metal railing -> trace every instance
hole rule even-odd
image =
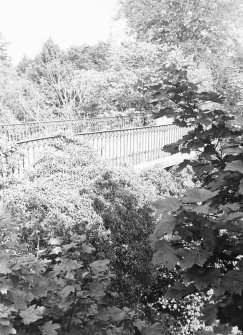
[[[187,134],[190,129],[188,128],[181,128],[171,124],[172,125],[147,126],[128,129],[121,129],[113,131],[102,131],[76,134],[76,135],[88,141],[101,158],[109,162],[111,166],[120,166],[124,164],[129,165],[135,165],[160,159],[169,156],[170,154],[164,151],[163,147],[168,144],[175,142]]]
[[[100,118],[89,118],[77,119],[59,120],[45,121],[31,122],[11,124],[0,124],[0,133],[6,135],[9,140],[16,141],[20,141],[26,139],[33,139],[37,137],[41,137],[45,136],[52,135],[58,132],[72,131],[73,133],[92,132],[96,131],[117,129],[132,127],[137,127],[142,126],[148,121],[145,117],[140,114],[133,114],[135,115],[127,116],[106,117]]]
[[[164,145],[172,143],[183,137],[192,128],[181,128],[174,125],[160,125],[158,126],[151,126],[112,130],[78,133],[74,136],[81,138],[89,143],[101,158],[107,161],[112,166],[135,165],[157,160],[171,155],[163,150]],[[16,173],[20,175],[24,170],[33,166],[37,160],[44,156],[46,149],[49,145],[51,140],[58,136],[49,136],[47,137],[25,140],[18,143],[24,152],[23,160],[20,163]]]

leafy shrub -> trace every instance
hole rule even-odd
[[[158,200],[154,203],[157,209],[158,222],[152,237],[152,244],[154,251],[153,260],[155,264],[165,265],[171,269],[176,268],[181,276],[181,280],[177,282],[166,292],[166,296],[179,300],[184,296],[189,296],[196,293],[206,296],[211,291],[209,299],[205,303],[201,319],[208,326],[212,326],[212,333],[219,334],[230,334],[233,325],[243,330],[242,312],[243,304],[243,292],[242,288],[243,268],[242,256],[243,248],[243,235],[242,231],[243,211],[243,184],[242,180],[243,170],[243,118],[235,116],[221,108],[225,98],[215,92],[198,92],[197,87],[188,81],[186,69],[180,70],[173,66],[168,69],[168,75],[165,81],[156,86],[160,89],[153,95],[158,97],[158,104],[162,103],[159,99],[167,93],[173,92],[170,98],[177,108],[165,109],[160,112],[165,115],[174,113],[176,125],[195,125],[195,128],[180,140],[167,147],[168,152],[181,152],[188,153],[192,151],[196,152],[195,159],[180,164],[180,169],[189,164],[201,183],[200,187],[188,189],[185,195],[179,198],[167,198]],[[205,102],[211,102],[211,108],[205,108]],[[219,326],[214,324],[219,321],[223,324]]]
[[[152,184],[154,188],[156,195],[161,196],[180,196],[184,193],[186,189],[194,186],[195,184],[192,171],[190,168],[186,168],[180,172],[176,172],[174,168],[169,171],[165,170],[159,163],[151,168],[147,169],[141,173],[141,178],[146,181]]]
[[[49,292],[39,299],[25,300],[26,311],[30,308],[37,312],[38,307],[46,311],[41,318],[25,326],[20,314],[15,311],[9,313],[11,327],[28,332],[38,332],[54,323],[56,328],[51,331],[61,333],[65,331],[74,332],[78,329],[88,333],[101,334],[118,334],[124,330],[131,334],[157,322],[163,323],[163,333],[169,324],[174,324],[171,319],[160,314],[150,306],[146,298],[152,292],[151,286],[160,276],[157,266],[151,263],[152,253],[149,237],[154,228],[154,212],[150,201],[155,199],[156,193],[150,181],[141,178],[128,169],[109,169],[104,162],[100,161],[86,144],[76,139],[60,136],[52,141],[43,158],[37,162],[34,170],[27,174],[21,183],[12,186],[6,192],[8,201],[6,207],[13,217],[14,223],[9,225],[8,231],[13,237],[17,235],[18,239],[12,242],[16,250],[21,250],[17,262],[26,260],[20,257],[26,257],[28,264],[15,273],[12,264],[14,257],[11,250],[9,257],[9,273],[4,274],[3,282],[13,273],[18,277],[18,286],[24,270],[26,286],[20,290],[32,289],[38,276],[51,288],[57,279],[59,286],[55,286],[57,293]],[[67,279],[62,269],[66,261],[71,263],[78,262],[83,267],[71,269]],[[86,294],[84,298],[78,296],[80,284],[83,291],[81,269],[85,272],[89,287],[84,286]],[[169,275],[160,278],[159,284],[167,287],[175,280]],[[95,277],[92,268],[94,262],[106,270]],[[39,265],[39,261],[47,262],[36,272],[34,267]],[[33,268],[33,279],[28,278],[27,272]],[[53,314],[55,309],[60,310],[60,318]],[[8,302],[8,306],[14,306],[15,302],[11,298]],[[67,295],[65,300],[61,291],[67,289]],[[53,269],[59,266],[60,273],[53,273]],[[50,307],[47,298],[54,301]],[[4,251],[8,252],[7,240]],[[81,310],[86,310],[86,315],[81,314]],[[170,172],[163,172],[169,178]],[[5,232],[6,224],[0,231]],[[161,298],[158,293],[155,299]],[[15,292],[16,286],[11,289]],[[148,322],[147,326],[142,319]]]

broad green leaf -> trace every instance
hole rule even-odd
[[[212,123],[212,118],[210,118],[207,114],[203,113],[205,114],[200,115],[198,119],[195,119],[195,123],[197,124],[197,123],[205,125],[206,127]]]
[[[174,198],[169,198],[167,197],[163,199],[159,199],[153,202],[152,205],[158,210],[169,212],[170,211],[175,211],[179,209],[180,205],[180,201],[178,199]]]
[[[133,325],[138,328],[139,331],[143,331],[141,330],[146,327],[146,322],[140,319],[136,319],[133,321]]]
[[[29,308],[24,311],[21,311],[20,314],[21,318],[22,316],[22,320],[25,325],[28,325],[35,322],[36,321],[43,318],[43,314],[45,309],[44,307],[40,307],[35,305],[31,305]]]
[[[57,333],[57,329],[61,328],[60,327],[60,325],[56,323],[52,323],[52,321],[47,321],[43,326],[39,326],[39,328],[41,331],[43,335],[55,335],[59,334]]]
[[[165,330],[162,324],[158,322],[157,322],[151,326],[146,328],[145,335],[159,335],[164,334]]]
[[[6,254],[1,254],[0,257],[0,274],[4,274],[4,275],[12,272],[12,270],[10,268],[10,256]]]
[[[106,295],[105,290],[106,288],[105,283],[97,283],[95,282],[91,284],[89,288],[90,290],[90,296],[94,297],[95,300],[99,303],[101,303]]]
[[[168,289],[167,290],[164,296],[167,299],[174,299],[179,300],[195,292],[195,287],[191,284],[187,286],[186,287],[183,283],[177,282],[174,285]]]
[[[180,265],[183,270],[185,270],[192,267],[195,264],[200,266],[201,268],[207,260],[209,258],[210,254],[209,252],[203,249],[193,250],[179,249],[175,254],[184,259],[180,260]]]
[[[192,210],[195,212],[199,214],[203,214],[208,215],[210,210],[210,206],[207,204],[201,206],[197,206]]]
[[[222,148],[222,152],[224,155],[228,154],[232,154],[237,155],[242,153],[243,152],[243,148],[241,148],[238,146],[225,146]]]
[[[237,160],[235,161],[234,161],[230,163],[227,164],[225,168],[225,171],[236,171],[242,173],[243,173],[243,161],[241,160]]]
[[[184,275],[184,279],[188,282],[194,282],[194,284],[197,288],[198,290],[207,289],[210,287],[218,287],[220,283],[220,279],[221,275],[220,270],[215,268],[209,268],[203,269],[205,268],[199,268],[197,269],[193,267],[185,271]]]
[[[31,293],[19,290],[15,290],[12,292],[13,304],[14,302],[14,307],[19,310],[26,310],[27,306],[31,301],[33,299],[33,295]]]
[[[202,314],[203,312],[203,318],[202,318],[205,322],[205,324],[206,326],[210,326],[215,322],[217,318],[218,308],[215,304],[206,304],[203,309]]]
[[[196,188],[194,189],[190,189],[186,192],[186,196],[182,198],[183,203],[193,203],[204,202],[214,197],[218,194],[218,191],[212,192],[206,189],[200,189]]]
[[[156,235],[157,239],[161,238],[163,235],[172,233],[175,227],[176,223],[176,218],[172,215],[162,214],[158,221],[157,222],[156,229],[154,233]]]
[[[115,322],[120,322],[127,318],[127,313],[123,310],[115,306],[111,307],[107,307],[107,308],[102,310],[97,317],[99,317],[97,318],[104,321],[108,321],[110,319]]]
[[[60,295],[65,298],[69,296],[71,294],[69,293],[74,293],[75,291],[75,287],[71,285],[68,285],[66,286],[61,290]]]
[[[243,272],[238,270],[232,270],[228,272],[223,276],[220,287],[221,286],[225,291],[232,293],[241,295],[243,286]]]
[[[90,264],[90,266],[92,269],[97,271],[98,272],[103,272],[108,270],[109,268],[108,266],[110,262],[108,259],[106,259],[102,260],[94,261],[94,262]]]
[[[152,243],[152,248],[153,246],[154,252],[152,262],[155,264],[161,265],[165,265],[168,269],[173,269],[177,263],[178,262],[178,258],[175,254],[173,249],[167,241],[161,240],[157,240]]]
[[[111,319],[112,320],[116,322],[118,322],[122,321],[127,317],[127,313],[123,310],[115,306],[111,307],[109,307],[107,308],[107,312]]]

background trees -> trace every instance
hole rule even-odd
[[[237,29],[242,28],[243,16],[242,6],[240,1],[221,0],[212,2],[207,0],[199,1],[195,0],[183,1],[173,1],[167,0],[159,1],[155,0],[141,1],[121,1],[120,14],[126,18],[132,33],[140,40],[163,45],[176,46],[181,48],[185,55],[191,55],[196,63],[205,63],[208,69],[212,72],[214,80],[214,89],[222,91],[226,97],[228,103],[227,108],[236,107],[236,103],[240,101],[239,94],[240,89],[235,83],[235,78],[241,70],[237,63],[239,45],[237,42]],[[242,76],[240,80],[242,84]]]

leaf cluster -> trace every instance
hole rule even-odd
[[[186,80],[186,73],[172,66],[169,71],[170,82],[166,80],[155,93],[158,99],[164,94],[169,95],[172,103],[177,108],[174,109],[175,123],[182,126],[188,125],[195,127],[183,139],[167,147],[168,152],[181,152],[194,153],[194,159],[187,160],[180,165],[179,170],[189,164],[201,183],[201,187],[188,189],[184,196],[177,199],[173,198],[160,199],[153,204],[157,210],[157,226],[151,237],[154,251],[153,262],[157,264],[162,264],[171,269],[177,268],[183,278],[166,293],[169,297],[180,299],[196,292],[205,293],[210,292],[211,296],[209,302],[205,304],[203,321],[209,326],[217,319],[232,326],[237,325],[242,331],[243,327],[241,314],[242,302],[242,260],[243,240],[242,227],[243,213],[242,206],[243,192],[242,185],[243,163],[243,125],[242,118],[232,115],[220,107],[224,98],[215,92],[200,92]],[[172,114],[172,109],[161,110],[162,114]],[[205,102],[210,103],[210,108],[205,106]]]

